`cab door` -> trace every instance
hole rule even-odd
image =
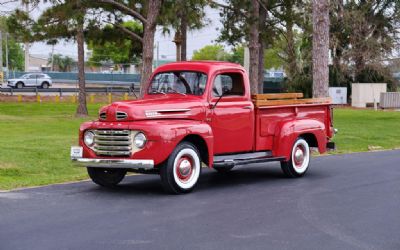
[[[213,131],[214,139],[214,152],[216,155],[221,154],[226,154],[244,152],[249,152],[253,150],[254,132],[254,106],[250,99],[250,94],[245,84],[243,74],[240,70],[235,71],[218,72],[211,81],[212,85],[209,100],[210,115],[209,120]]]

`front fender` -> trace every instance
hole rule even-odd
[[[289,160],[291,155],[292,147],[295,141],[299,136],[311,134],[315,137],[318,144],[318,148],[320,153],[324,153],[326,150],[326,145],[327,141],[326,134],[326,127],[324,123],[317,120],[311,119],[304,119],[300,120],[295,120],[285,121],[280,124],[277,128],[275,132],[273,148],[273,156],[283,156],[287,160]]]
[[[166,160],[175,148],[184,138],[190,135],[195,135],[200,137],[204,140],[208,150],[209,159],[208,160],[211,164],[213,161],[213,135],[212,130],[209,124],[198,121],[186,120],[162,120],[158,121],[148,121],[148,123],[153,123],[148,127],[152,136],[151,147],[143,149],[135,154],[134,157],[139,157],[145,159],[149,158],[154,160],[156,164],[160,164]],[[147,128],[144,124],[133,123],[135,127],[140,128],[146,132]],[[155,122],[158,126],[153,126]]]

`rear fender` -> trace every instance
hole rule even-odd
[[[325,124],[317,120],[309,119],[304,119],[302,120],[294,120],[282,122],[277,128],[274,138],[273,151],[273,156],[283,156],[287,160],[291,159],[290,158],[293,144],[297,138],[303,135],[310,135],[314,136],[318,145],[318,149],[320,153],[326,152],[326,145],[327,141],[326,134],[326,128]]]

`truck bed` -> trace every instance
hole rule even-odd
[[[330,126],[329,122],[331,98],[323,98],[301,99],[304,95],[301,93],[285,93],[283,94],[265,94],[253,95],[252,99],[255,106],[255,145],[256,151],[271,150],[274,148],[274,143],[278,143],[275,138],[281,128],[281,124],[290,121],[313,120],[325,125],[326,129]],[[300,125],[294,125],[301,130]]]

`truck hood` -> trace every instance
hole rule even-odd
[[[100,109],[99,114],[99,121],[108,121],[112,122],[117,121],[130,121],[139,120],[162,119],[180,119],[203,120],[205,119],[205,105],[201,98],[193,96],[185,96],[179,97],[175,94],[162,96],[158,95],[154,97],[147,97],[146,99],[142,99],[130,101],[115,102]]]

